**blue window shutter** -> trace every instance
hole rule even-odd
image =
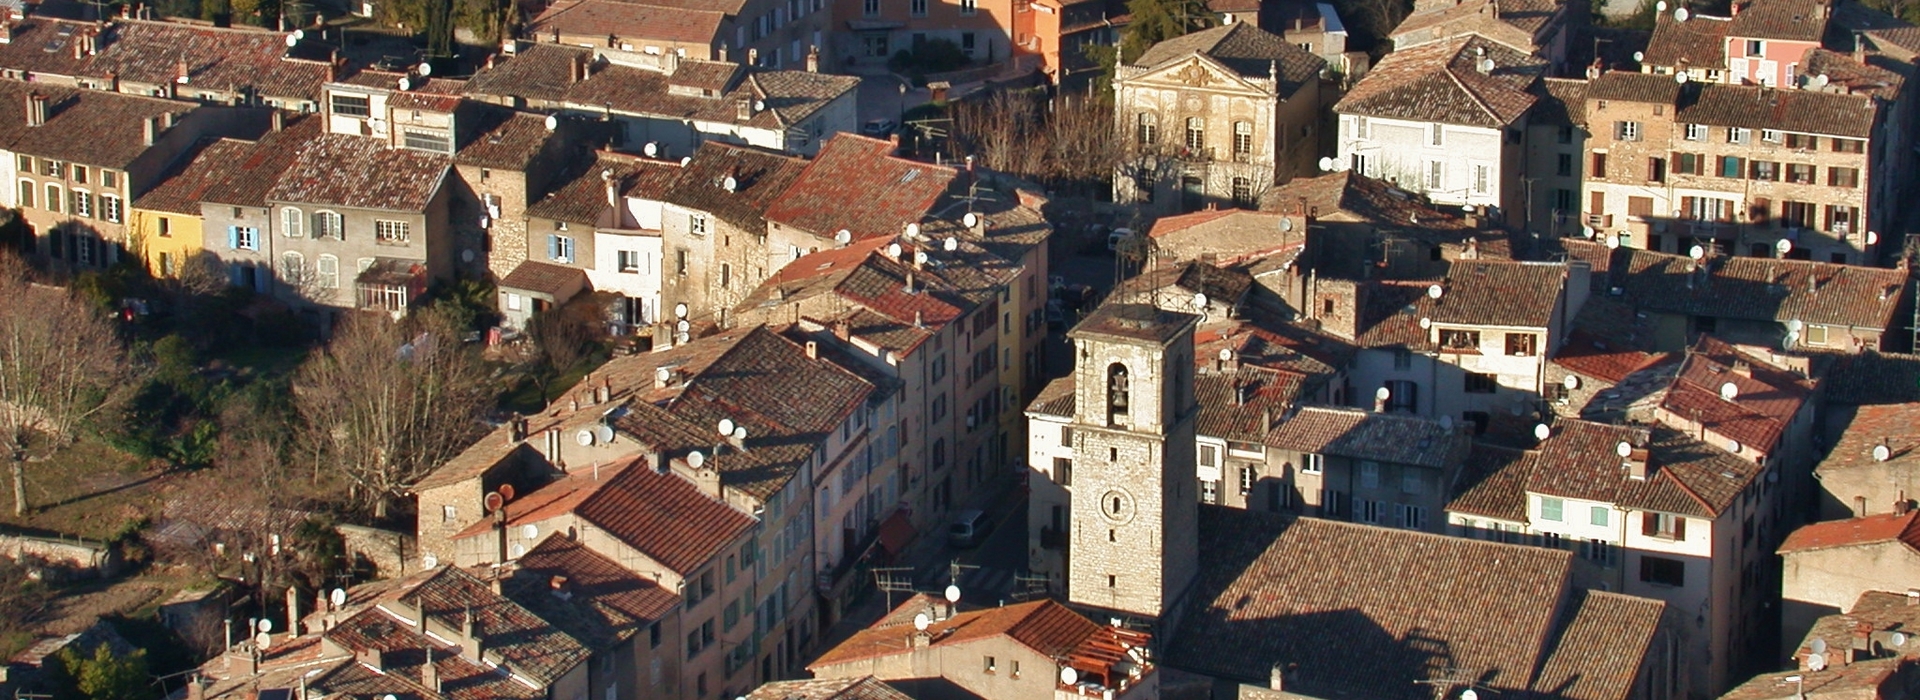
[[[238,226],[229,226],[229,247],[236,249],[239,247]],[[235,280],[239,279],[236,272]]]
[[[559,260],[559,236],[550,234],[548,237],[548,255],[550,260]]]
[[[241,286],[241,270],[239,265],[231,263],[228,267],[229,281],[231,286]]]

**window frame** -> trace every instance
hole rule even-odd
[[[376,219],[373,224],[375,242],[380,245],[393,246],[411,246],[411,222],[402,220]]]

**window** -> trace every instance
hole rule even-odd
[[[1656,183],[1665,182],[1666,178],[1667,162],[1665,158],[1657,157],[1648,158],[1647,181]]]
[[[337,289],[339,285],[339,260],[337,256],[330,254],[321,254],[318,259],[316,267],[316,282],[321,289]]]
[[[1252,189],[1252,182],[1249,178],[1241,177],[1233,177],[1231,181],[1231,196],[1234,206],[1245,209],[1251,209],[1254,205],[1254,195]]]
[[[1560,212],[1566,212],[1573,211],[1576,207],[1574,191],[1566,189],[1554,189],[1552,192],[1552,199],[1553,207]]]
[[[1561,522],[1563,518],[1564,501],[1560,498],[1548,497],[1540,497],[1539,502],[1541,518],[1548,521]]]
[[[1762,129],[1761,136],[1763,142],[1780,144],[1783,140],[1783,135],[1781,131],[1770,129]]]
[[[1155,115],[1143,112],[1138,115],[1136,122],[1136,140],[1139,145],[1150,145],[1156,142],[1157,119]]]
[[[1593,152],[1592,159],[1591,175],[1596,178],[1605,178],[1607,170],[1607,153],[1603,152]]]
[[[1617,140],[1626,141],[1639,141],[1641,134],[1640,124],[1635,121],[1617,121],[1615,124],[1615,134]]]
[[[1859,210],[1855,207],[1844,205],[1825,205],[1826,230],[1843,234],[1851,232]]]
[[[960,13],[963,15],[972,15],[976,13],[977,9],[977,0],[960,0]]]
[[[1828,185],[1836,187],[1857,188],[1859,183],[1859,169],[1850,167],[1828,167]]]
[[[1318,454],[1310,453],[1303,455],[1303,473],[1312,474],[1320,474],[1324,472],[1324,455]]]
[[[1357,138],[1364,139],[1369,138],[1369,126],[1367,118],[1363,116],[1356,118],[1356,134]]]
[[[170,219],[163,217],[158,219],[158,223],[159,235],[162,237],[171,237],[170,224]]]
[[[575,250],[574,239],[570,237],[551,234],[548,237],[548,256],[549,260],[566,263],[574,262]]]
[[[1072,486],[1072,460],[1068,458],[1055,457],[1054,460],[1054,479],[1059,485],[1066,486]]]
[[[910,11],[913,16],[920,17],[924,17],[927,13],[927,0],[910,0]]]
[[[259,251],[258,229],[249,227],[237,227],[230,227],[230,248]]]
[[[288,207],[282,210],[282,228],[283,236],[291,238],[302,236],[304,214],[297,208]]]
[[[1239,480],[1240,494],[1244,496],[1252,492],[1254,485],[1258,478],[1257,472],[1255,468],[1251,466],[1245,466],[1239,469]]]
[[[1683,138],[1688,141],[1704,141],[1707,137],[1708,129],[1706,125],[1700,124],[1685,124]]]
[[[430,131],[420,131],[409,129],[403,131],[403,146],[410,149],[438,153],[450,153],[452,149],[450,137],[443,133]]]
[[[1380,479],[1380,466],[1377,462],[1367,461],[1363,461],[1359,463],[1360,469],[1360,486],[1363,488],[1378,488]]]
[[[1825,346],[1828,342],[1828,327],[1824,325],[1809,324],[1805,326],[1805,340],[1807,344]]]
[[[1653,198],[1649,197],[1633,196],[1628,196],[1628,216],[1643,219],[1653,216]]]
[[[1699,175],[1704,173],[1706,159],[1703,155],[1692,153],[1674,153],[1672,157],[1673,169],[1674,174]]]
[[[1565,153],[1561,153],[1556,155],[1556,175],[1563,177],[1568,177],[1574,175],[1573,168],[1573,163],[1574,159],[1573,154]],[[1439,165],[1437,162],[1433,165]]]
[[[388,220],[375,220],[374,225],[377,243],[388,245],[407,245],[410,241],[410,227],[409,222]]]
[[[1813,184],[1815,180],[1815,166],[1808,164],[1798,164],[1790,163],[1786,166],[1788,182],[1800,184]]]
[[[1233,125],[1233,141],[1232,146],[1234,158],[1239,161],[1244,162],[1250,158],[1253,144],[1253,131],[1251,123],[1246,121],[1236,121]]]
[[[863,14],[868,17],[877,17],[880,13],[880,4],[879,0],[864,0],[863,5]],[[884,42],[884,35],[880,39]],[[875,38],[873,37],[866,37],[869,39]]]
[[[85,165],[73,165],[72,172],[74,181],[79,184],[88,184],[89,169]]]
[[[282,282],[296,287],[300,286],[304,272],[304,256],[298,252],[287,252],[282,255],[280,274]]]
[[[42,160],[42,175],[50,177],[64,177],[65,169],[64,163],[52,160]]]
[[[1218,447],[1214,445],[1200,445],[1198,455],[1199,465],[1206,467],[1214,467],[1218,466]]]
[[[315,238],[332,239],[339,240],[343,239],[343,219],[339,213],[327,211],[314,213],[313,220],[313,229],[312,233]]]
[[[1464,374],[1464,392],[1471,393],[1491,394],[1495,392],[1497,384],[1494,374],[1469,372]]]
[[[1831,149],[1834,152],[1853,153],[1864,153],[1865,140],[1833,137],[1831,140]]]
[[[64,196],[61,187],[58,185],[49,183],[45,185],[45,199],[46,209],[50,211],[57,212],[61,211]]]
[[[1789,133],[1785,135],[1785,145],[1789,148],[1799,150],[1808,150],[1817,148],[1818,137],[1802,134]]]
[[[1736,127],[1729,127],[1727,138],[1728,143],[1740,144],[1744,144],[1750,141],[1751,132],[1748,128]]]
[[[1780,175],[1778,162],[1752,161],[1749,169],[1750,179],[1756,180],[1777,181]]]
[[[1595,526],[1606,527],[1609,522],[1609,508],[1602,506],[1592,506],[1590,514],[1590,523]]]
[[[1428,190],[1438,190],[1442,188],[1444,164],[1440,161],[1429,161],[1427,170],[1426,185]]]
[[[332,112],[337,115],[356,117],[369,117],[371,113],[370,98],[363,96],[339,95],[333,95],[331,101]]]
[[[676,274],[680,276],[687,276],[689,269],[689,255],[686,249],[675,250],[676,256]],[[570,250],[569,252],[569,260],[570,258]]]
[[[1764,56],[1764,41],[1751,39],[1745,41],[1745,56]]]
[[[1218,482],[1214,480],[1201,480],[1201,498],[1203,503],[1210,504],[1218,504]]]
[[[1185,144],[1188,149],[1198,151],[1206,146],[1205,132],[1205,119],[1201,117],[1189,117],[1186,121]]]
[[[1556,142],[1560,144],[1572,144],[1575,129],[1571,126],[1559,126],[1556,136]]]
[[[1384,518],[1386,502],[1375,500],[1355,498],[1353,502],[1355,513],[1355,519],[1360,522],[1372,524],[1379,524]]]
[[[1605,567],[1612,567],[1616,563],[1617,555],[1617,547],[1607,541],[1599,539],[1587,539],[1581,543],[1581,557]]]
[[[1733,156],[1720,156],[1720,176],[1726,178],[1742,178],[1745,173],[1745,159]]]
[[[1473,165],[1474,179],[1474,184],[1473,188],[1475,193],[1484,194],[1490,192],[1490,166],[1479,164]]]
[[[1395,504],[1396,526],[1408,529],[1423,529],[1426,525],[1426,508],[1418,506],[1405,504]]]
[[[1680,587],[1685,586],[1685,563],[1680,560],[1642,554],[1639,577],[1642,582],[1665,586]]]
[[[1441,344],[1444,349],[1452,351],[1463,350],[1478,350],[1480,343],[1480,335],[1478,331],[1455,329],[1441,329],[1440,335]]]
[[[1425,489],[1425,481],[1419,469],[1408,467],[1401,467],[1401,489],[1403,493],[1412,494],[1422,494]]]
[[[618,270],[623,273],[636,273],[640,272],[640,253],[637,251],[622,250],[617,252],[617,256]]]
[[[35,183],[31,180],[23,179],[19,181],[17,193],[18,205],[22,208],[32,208],[34,205],[34,197]]]
[[[118,173],[110,170],[100,170],[100,183],[103,187],[110,188],[118,188]]]
[[[730,263],[722,263],[720,267],[719,286],[724,289],[730,288],[731,276],[731,267]]]
[[[709,232],[709,223],[706,215],[696,214],[690,215],[689,226],[690,232],[695,235],[707,235]]]
[[[20,173],[32,173],[34,170],[34,158],[29,155],[22,154],[17,156],[17,168]]]
[[[1642,535],[1649,537],[1671,540],[1685,540],[1686,519],[1681,516],[1650,512],[1643,513]]]

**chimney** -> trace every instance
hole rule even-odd
[[[729,50],[728,45],[723,41],[719,46],[716,52],[716,60],[720,62],[729,62]]]
[[[1867,499],[1863,496],[1855,496],[1855,517],[1864,517],[1868,515],[1867,504]]]
[[[192,677],[187,685],[187,700],[205,700],[205,694],[209,682],[197,673]]]
[[[916,310],[914,316],[914,328],[924,328],[924,322],[922,310]]]
[[[176,62],[175,71],[175,82],[179,84],[188,84],[191,78],[189,64],[184,58]]]
[[[86,57],[86,51],[84,41],[74,41],[72,45],[72,57],[77,60],[82,59]]]
[[[1742,3],[1738,2],[1730,3],[1730,17],[1737,17],[1740,13],[1742,9]]]
[[[804,346],[806,354],[809,359],[818,359],[818,343],[814,341],[807,341]]]
[[[45,124],[48,116],[48,98],[36,91],[29,93],[26,99],[27,103],[27,125],[31,127],[41,126]]]
[[[143,141],[146,146],[153,146],[157,142],[160,130],[160,125],[158,117],[148,117],[143,119]]]
[[[276,132],[284,130],[285,124],[284,113],[277,109],[270,111],[270,126],[271,130]]]
[[[835,337],[844,341],[850,339],[850,324],[844,320],[839,320],[832,323],[832,331]]]
[[[360,663],[383,673],[385,672],[384,653],[379,648],[368,648],[355,651],[355,660]]]
[[[422,685],[437,694],[442,691],[432,646],[428,644],[426,652],[426,659],[422,667]]]
[[[605,181],[605,190],[607,206],[615,210],[616,216],[620,207],[620,194],[618,186],[615,180],[610,178]]]
[[[568,589],[569,579],[566,575],[555,575],[550,578],[549,583],[550,589],[554,595],[563,599],[569,598],[571,594]]]
[[[290,639],[296,637],[300,634],[299,593],[296,587],[288,586],[286,597],[287,619],[287,629]]]
[[[1911,588],[1906,591],[1906,604],[1910,606],[1920,605],[1920,588]]]
[[[585,80],[590,74],[588,67],[588,56],[584,55],[578,55],[573,58],[570,64],[570,70],[569,83],[577,83]]]
[[[759,66],[759,54],[757,48],[749,48],[747,55],[747,64],[750,66]]]
[[[98,52],[98,43],[99,29],[90,29],[83,34],[82,38],[82,42],[84,46],[84,53],[88,56],[92,56]]]
[[[1650,456],[1648,450],[1641,448],[1630,449],[1629,455],[1624,459],[1629,478],[1638,481],[1645,481],[1649,476],[1650,466]]]
[[[1752,369],[1750,363],[1744,360],[1736,360],[1732,363],[1731,370],[1735,375],[1752,378]]]
[[[0,20],[0,44],[10,44],[12,40],[14,31],[14,23],[9,19],[5,20]]]
[[[738,99],[736,102],[736,119],[743,122],[751,119],[753,115],[752,101],[747,99]]]
[[[597,388],[597,403],[605,403],[611,400],[611,378],[603,378],[603,383]]]
[[[807,72],[815,73],[819,72],[819,50],[817,46],[811,46],[806,57],[806,68]]]
[[[928,632],[915,630],[912,634],[912,647],[918,649],[929,647],[931,640],[931,636]]]
[[[1276,662],[1270,669],[1269,687],[1271,691],[1280,692],[1284,692],[1284,670],[1282,664]]]
[[[474,616],[471,606],[467,606],[464,610],[460,631],[463,643],[474,648],[474,659],[479,659],[479,647],[475,635]],[[498,576],[493,577],[496,581]]]

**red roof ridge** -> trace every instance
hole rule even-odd
[[[1789,534],[1777,551],[1783,553],[1894,541],[1898,541],[1920,553],[1920,509],[1903,513],[1884,513],[1839,520],[1822,521],[1805,525]]]

